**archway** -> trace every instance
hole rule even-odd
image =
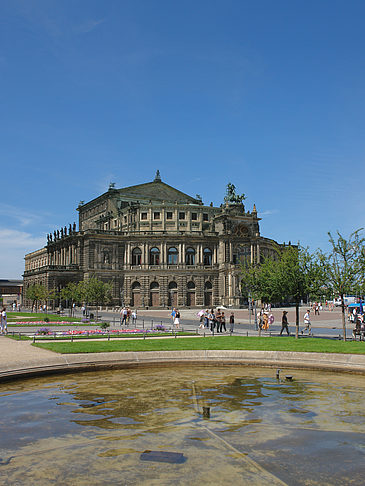
[[[155,281],[150,284],[150,306],[152,307],[156,307],[160,306],[160,301],[159,286],[158,282]]]
[[[141,306],[141,286],[139,282],[134,282],[132,285],[132,306],[136,308]]]
[[[175,281],[171,281],[168,286],[168,306],[171,307],[177,307],[177,284]]]
[[[189,281],[187,284],[187,306],[195,306],[196,304],[196,298],[195,300],[196,292],[195,294],[196,287],[194,282],[193,281]]]
[[[207,307],[211,307],[212,305],[212,284],[210,281],[206,281],[208,282],[205,282],[204,293],[204,306]]]

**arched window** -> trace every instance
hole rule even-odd
[[[185,259],[187,265],[195,265],[195,250],[192,248],[187,248],[186,252]]]
[[[160,263],[160,252],[158,248],[154,247],[150,249],[150,265],[159,265]]]
[[[175,281],[171,281],[168,286],[169,290],[173,290],[177,289],[177,283]]]
[[[212,251],[208,248],[204,248],[203,253],[203,263],[205,266],[212,265]]]
[[[178,262],[178,250],[174,247],[172,247],[168,249],[168,264],[177,264]]]
[[[205,284],[205,290],[211,290],[212,288],[212,283],[210,281],[206,281]]]
[[[187,284],[188,291],[189,290],[195,290],[196,287],[194,282],[193,281],[189,281]]]
[[[141,249],[139,248],[134,248],[132,251],[132,265],[141,265],[142,253]]]
[[[133,282],[132,286],[132,290],[140,290],[141,285],[140,283],[136,281],[137,282]]]
[[[158,282],[154,281],[150,284],[150,289],[153,290],[157,290],[159,289],[159,285]]]

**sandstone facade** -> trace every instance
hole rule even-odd
[[[220,207],[206,206],[198,195],[194,198],[164,183],[157,172],[154,181],[117,190],[112,183],[107,192],[87,203],[81,202],[77,209],[79,213],[79,229],[70,225],[47,236],[47,246],[25,256],[24,289],[34,283],[42,283],[50,289],[60,289],[71,281],[78,281],[93,276],[113,284],[113,299],[115,305],[126,305],[138,308],[151,307],[207,307],[221,305],[238,307],[243,304],[240,286],[241,265],[260,261],[274,251],[275,242],[260,235],[259,220],[255,206],[251,212],[245,210],[242,196],[236,195],[234,186],[229,184],[224,202]]]

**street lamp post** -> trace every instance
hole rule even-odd
[[[256,305],[256,300],[254,300],[254,310],[255,316],[254,314],[255,329],[257,332],[258,328],[257,318]]]

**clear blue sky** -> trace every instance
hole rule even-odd
[[[153,180],[156,169],[160,170],[163,181],[191,195],[202,194],[204,203],[218,205],[223,201],[227,182],[235,183],[238,192],[246,194],[246,208],[250,210],[255,202],[261,221],[261,235],[281,241],[290,241],[327,250],[327,232],[339,230],[345,235],[364,225],[365,91],[365,1],[187,0],[183,1],[143,0],[38,0],[1,0],[0,5],[0,147],[1,173],[0,224],[0,278],[19,278],[24,269],[24,254],[44,246],[47,233],[77,220],[76,208],[80,200],[88,201],[106,191],[111,180],[120,188]]]

